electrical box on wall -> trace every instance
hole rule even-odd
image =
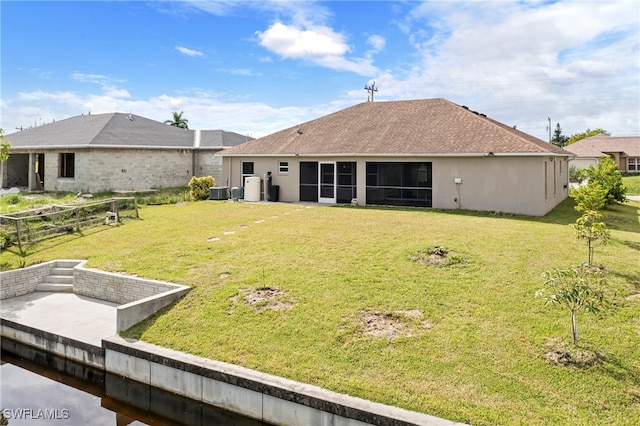
[[[458,177],[454,178],[454,183],[456,184],[460,184],[462,183],[462,179]]]

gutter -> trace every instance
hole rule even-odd
[[[295,154],[287,153],[259,154],[239,154],[227,153],[220,151],[214,155],[233,157],[304,157],[329,157],[333,158],[338,157],[430,157],[453,157],[457,158],[464,157],[542,157],[546,156],[575,158],[575,155],[552,153],[553,152],[525,153],[516,152],[510,153],[487,152],[475,153],[333,153],[329,154],[325,153],[317,153]]]

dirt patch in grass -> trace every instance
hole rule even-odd
[[[410,254],[409,258],[415,262],[434,267],[444,267],[459,264],[469,263],[462,255],[452,250],[439,246],[435,246],[425,249],[420,249],[414,254]]]
[[[409,337],[416,336],[423,333],[433,326],[428,320],[424,319],[422,311],[418,310],[401,310],[388,313],[377,311],[360,310],[357,315],[343,318],[343,324],[339,330],[343,333],[364,336],[369,336],[383,338],[387,338],[391,340],[401,337]]]
[[[583,369],[604,363],[604,355],[598,351],[587,348],[579,347],[563,342],[561,339],[551,339],[544,347],[545,353],[544,358],[552,364],[580,369]]]
[[[232,297],[233,304],[244,303],[252,307],[257,312],[265,310],[289,310],[295,305],[296,300],[289,296],[284,291],[277,288],[267,287],[259,287],[240,290],[238,294]]]

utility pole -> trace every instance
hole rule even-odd
[[[365,85],[364,89],[367,90],[370,95],[370,97],[368,97],[368,102],[373,102],[374,100],[374,92],[377,92],[378,90],[375,86],[375,81],[373,81],[373,83],[369,86]]]
[[[548,140],[550,144],[552,139],[551,134],[551,120],[549,116],[548,119],[548,132],[549,136]]]

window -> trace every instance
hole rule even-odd
[[[631,172],[636,172],[640,171],[640,158],[628,158],[628,171]]]
[[[279,175],[280,174],[288,174],[289,170],[289,162],[287,161],[279,161],[278,166]]]
[[[254,175],[254,163],[252,162],[242,162],[242,163],[241,186],[245,187],[245,177],[249,177]]]
[[[428,162],[366,162],[366,204],[413,206],[432,207],[432,163]]]
[[[74,178],[74,171],[75,153],[59,153],[59,177],[66,178]]]

